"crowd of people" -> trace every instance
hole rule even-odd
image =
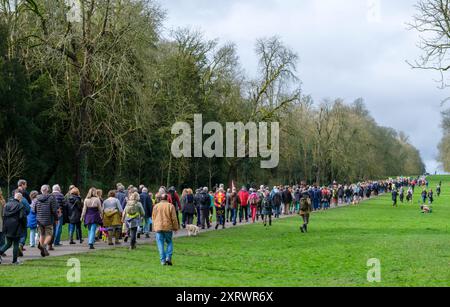
[[[401,204],[405,203],[405,193],[406,195],[406,203],[413,203],[414,199],[414,192],[417,187],[421,188],[421,195],[419,200],[420,208],[422,213],[433,213],[434,194],[434,190],[429,188],[429,183],[425,176],[417,179],[406,178],[393,182],[391,187],[392,195],[393,206],[397,208],[399,199]],[[439,182],[436,188],[436,195],[440,197],[442,189],[442,182]]]
[[[13,264],[20,264],[19,258],[26,250],[25,244],[28,240],[30,248],[38,248],[42,257],[48,257],[51,251],[62,245],[61,238],[64,226],[68,224],[69,245],[84,243],[82,227],[87,227],[87,241],[89,249],[95,249],[95,244],[103,239],[110,246],[118,246],[129,241],[131,251],[137,248],[137,240],[144,236],[148,239],[153,231],[156,235],[156,243],[159,249],[161,264],[172,265],[173,247],[173,233],[190,225],[203,229],[212,228],[215,213],[215,229],[225,229],[228,222],[235,226],[239,223],[254,223],[261,221],[264,227],[272,226],[273,220],[285,216],[299,214],[302,219],[300,231],[307,234],[310,215],[313,211],[326,210],[344,205],[358,205],[362,200],[388,192],[392,193],[395,207],[398,194],[403,203],[404,193],[407,187],[407,201],[412,202],[415,186],[428,187],[426,178],[400,178],[395,179],[362,182],[355,184],[340,184],[334,182],[328,186],[308,185],[304,183],[291,186],[275,186],[271,188],[264,185],[258,187],[244,186],[238,191],[234,184],[226,190],[223,184],[215,186],[213,191],[206,187],[197,189],[194,194],[192,189],[186,188],[179,194],[175,187],[162,187],[154,195],[144,184],[137,187],[130,185],[127,189],[120,183],[104,197],[102,190],[91,187],[83,200],[78,188],[71,185],[64,196],[59,185],[43,185],[40,190],[28,193],[26,180],[19,180],[18,185],[6,203],[0,189],[0,264],[5,251],[13,246]],[[432,204],[433,196],[431,191],[425,195]],[[441,191],[438,185],[438,196]]]

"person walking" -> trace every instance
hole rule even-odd
[[[58,218],[54,226],[54,242],[52,242],[52,245],[57,247],[62,246],[61,242],[61,237],[63,229],[64,221],[64,196],[61,192],[61,189],[59,185],[54,185],[52,188],[52,194],[54,197],[58,205]],[[51,247],[50,250],[52,250]]]
[[[216,225],[215,229],[217,230],[221,225],[225,230],[225,209],[226,195],[224,191],[223,185],[221,185],[221,186],[214,196],[214,204],[216,212]]]
[[[213,221],[213,219],[214,210],[215,206],[214,193],[211,191],[210,190],[208,194],[210,198],[209,216],[209,221],[211,225]]]
[[[27,216],[30,213],[31,209],[30,204],[31,206],[31,200],[28,192],[27,191],[27,181],[22,179],[20,179],[17,184],[17,188],[13,193],[12,197],[14,197],[15,193],[18,192],[22,194],[22,204],[24,205]],[[22,232],[22,237],[20,238],[19,245],[19,257],[23,257],[23,252],[26,251],[25,246],[28,233],[28,229],[26,226],[25,231]]]
[[[289,215],[290,213],[291,204],[293,200],[292,193],[290,189],[287,185],[282,193],[282,201],[284,205],[283,212],[284,210],[284,215]]]
[[[251,215],[252,223],[256,223],[257,209],[259,201],[259,198],[257,193],[255,189],[250,189],[249,203],[251,211]]]
[[[183,228],[186,228],[186,225],[193,225],[194,219],[195,213],[196,215],[196,210],[194,197],[192,189],[186,189],[186,193],[185,194],[182,198],[183,208],[183,212],[182,213],[184,217],[184,223]]]
[[[3,193],[0,187],[0,247],[2,247],[5,243],[5,239],[3,233],[3,216],[4,208],[6,204],[6,202],[3,196]],[[0,254],[0,256],[5,256],[4,254]]]
[[[331,194],[329,190],[325,187],[324,186],[321,192],[322,197],[321,202],[322,211],[323,210],[328,210],[330,207]],[[355,197],[356,199],[356,196]]]
[[[107,199],[103,203],[103,227],[107,228],[108,234],[108,245],[113,246],[113,238],[115,238],[115,245],[121,245],[120,238],[122,228],[122,218],[123,210],[120,201],[116,196],[116,191],[109,191]]]
[[[294,200],[295,204],[292,213],[295,214],[299,212],[300,206],[301,192],[299,187],[297,186],[295,189],[294,196]]]
[[[39,242],[38,247],[41,252],[41,256],[44,257],[49,256],[48,247],[52,241],[54,232],[54,224],[58,217],[58,205],[53,195],[49,194],[51,188],[47,185],[43,185],[41,188],[41,194],[37,196],[37,201],[34,210],[36,214],[40,238]]]
[[[129,234],[131,239],[130,244],[130,249],[132,250],[136,249],[136,242],[138,229],[140,226],[141,218],[145,217],[145,212],[143,207],[140,201],[140,196],[138,192],[134,192],[128,197],[129,199],[123,212],[122,219],[122,223],[126,223]]]
[[[179,229],[178,221],[176,215],[176,210],[175,206],[167,201],[168,196],[164,191],[160,195],[161,201],[154,207],[152,217],[154,225],[154,229],[156,233],[156,241],[160,256],[160,261],[162,265],[166,265],[171,266],[173,265],[172,261],[174,248],[173,247],[173,233],[178,231]],[[207,189],[203,191],[208,197],[207,193]],[[167,250],[165,246],[165,245],[167,245]]]
[[[31,208],[30,212],[27,217],[27,226],[30,230],[29,242],[31,248],[35,248],[36,247],[37,229],[37,217],[36,212],[32,209],[36,207],[38,192],[33,190],[30,194],[31,204],[30,208]]]
[[[397,201],[398,197],[398,193],[397,189],[393,189],[392,194],[393,207],[397,207],[398,205],[397,203],[398,199]]]
[[[270,194],[271,201],[272,203],[273,209],[275,212],[275,218],[279,218],[281,213],[281,208],[282,198],[281,193],[277,187],[274,187],[271,193]]]
[[[6,244],[0,248],[0,255],[2,255],[13,245],[13,265],[18,265],[22,264],[18,261],[19,253],[19,241],[22,236],[24,231],[26,231],[27,221],[27,215],[25,207],[22,203],[23,196],[20,192],[16,192],[13,199],[9,201],[5,206],[3,214],[3,234],[6,238]],[[2,257],[0,256],[0,265],[2,261]]]
[[[173,187],[170,187],[168,191],[169,195],[168,201],[169,200],[175,207],[178,224],[180,227],[179,212],[181,209],[181,204],[179,195],[176,190],[176,188],[172,186]]]
[[[239,206],[239,199],[237,191],[235,187],[233,187],[232,190],[230,198],[230,205],[231,215],[231,219],[233,226],[236,226],[237,224],[237,213]]]
[[[399,195],[400,199],[400,201],[403,205],[405,196],[404,190],[404,187],[402,186],[401,185],[400,192],[400,197]]]
[[[425,204],[427,199],[427,191],[424,187],[421,194],[422,199],[422,203]]]
[[[300,215],[302,218],[303,224],[300,228],[301,232],[303,233],[307,233],[308,231],[308,227],[310,219],[310,215],[312,211],[312,208],[310,196],[308,192],[304,192],[300,201]]]
[[[225,217],[226,223],[229,223],[231,220],[231,190],[229,187],[226,192],[225,210]]]
[[[89,249],[95,249],[94,247],[95,241],[96,231],[98,227],[102,222],[101,216],[103,215],[103,208],[100,200],[97,196],[97,192],[95,188],[91,187],[89,190],[85,200],[84,201],[83,212],[82,210],[81,220],[88,229],[88,239]]]
[[[433,205],[434,199],[434,194],[432,189],[431,189],[428,194],[428,198],[430,206],[431,205]]]
[[[264,197],[262,201],[262,206],[263,210],[262,213],[262,217],[264,224],[265,228],[267,226],[267,222],[269,222],[269,226],[272,226],[272,222],[273,208],[272,202],[270,196],[270,194],[268,190],[265,190],[264,193]]]
[[[201,220],[201,225],[202,229],[206,229],[204,227],[211,228],[211,225],[209,217],[210,203],[211,205],[210,197],[208,193],[208,189],[209,188],[205,187],[200,194],[200,200]]]
[[[200,227],[201,227],[201,208],[200,210],[202,196],[201,195],[201,189],[197,189],[196,192],[196,194],[194,196],[194,202],[196,210],[197,222],[197,226]]]
[[[246,187],[244,186],[238,194],[240,206],[239,211],[239,216],[240,222],[241,224],[244,218],[244,216],[247,223],[249,222],[248,209],[247,211],[248,204],[249,194]]]
[[[117,190],[116,197],[119,201],[122,207],[123,210],[126,204],[125,201],[126,195],[125,191],[125,187],[122,183],[118,183],[116,186]]]
[[[142,229],[142,233],[146,235],[145,236],[146,238],[150,238],[150,234],[152,230],[152,217],[153,205],[153,201],[149,193],[148,188],[144,187],[140,195],[140,200],[145,212],[145,216],[143,218],[144,223],[144,227]]]
[[[84,243],[83,242],[82,235],[81,222],[81,218],[83,207],[79,189],[74,186],[70,191],[66,198],[65,203],[65,207],[67,211],[69,226],[69,236],[70,244],[72,245],[76,244],[74,240],[74,233],[76,233],[76,237],[80,244]]]

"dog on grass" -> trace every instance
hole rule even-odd
[[[200,229],[198,226],[194,225],[187,225],[186,228],[188,232],[188,235],[189,237],[194,236],[198,236]]]

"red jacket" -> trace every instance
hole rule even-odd
[[[175,192],[174,197],[173,199],[170,193],[168,193],[168,202],[174,205],[177,211],[181,210],[181,204],[179,196],[177,192]]]
[[[248,203],[249,196],[249,192],[242,190],[238,193],[239,200],[240,198],[240,203],[242,207],[247,207]]]

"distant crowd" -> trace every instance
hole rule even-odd
[[[130,249],[136,249],[137,240],[144,236],[149,239],[152,232],[156,234],[156,241],[160,254],[161,265],[172,265],[173,245],[173,233],[181,228],[196,227],[203,229],[210,229],[215,221],[215,229],[226,227],[226,223],[256,223],[260,219],[265,227],[272,226],[273,219],[283,216],[299,214],[302,218],[301,232],[307,233],[310,215],[312,211],[325,210],[345,205],[358,205],[361,201],[383,193],[392,192],[395,206],[398,195],[402,203],[407,189],[407,202],[412,202],[415,186],[428,187],[428,183],[425,178],[400,178],[364,182],[353,184],[339,184],[335,182],[327,186],[301,184],[290,186],[275,186],[271,188],[264,185],[257,187],[243,186],[239,191],[234,184],[227,190],[224,185],[218,185],[212,190],[206,187],[194,191],[188,188],[183,190],[180,196],[175,187],[161,187],[155,195],[143,185],[126,187],[119,182],[105,197],[102,190],[91,187],[83,200],[78,188],[71,185],[64,195],[59,185],[49,186],[44,184],[39,191],[27,192],[27,180],[19,180],[16,188],[6,203],[0,189],[0,264],[5,251],[13,246],[13,264],[20,264],[19,258],[27,251],[25,245],[28,238],[30,248],[38,248],[42,257],[50,256],[49,252],[62,245],[61,240],[64,226],[68,225],[69,245],[84,243],[82,225],[88,229],[87,244],[88,248],[93,250],[96,243],[102,241],[111,246],[120,245],[124,242],[130,242]],[[424,196],[432,202],[433,195],[431,191]]]
[[[432,206],[434,202],[434,190],[429,188],[429,183],[426,177],[421,177],[416,179],[408,178],[402,178],[392,183],[391,189],[392,193],[393,206],[397,208],[399,199],[402,204],[405,202],[405,194],[406,196],[406,203],[413,203],[414,199],[414,194],[416,187],[421,188],[421,198],[419,202],[422,213],[432,213]],[[436,195],[440,197],[442,189],[442,182],[439,182],[436,188]]]

